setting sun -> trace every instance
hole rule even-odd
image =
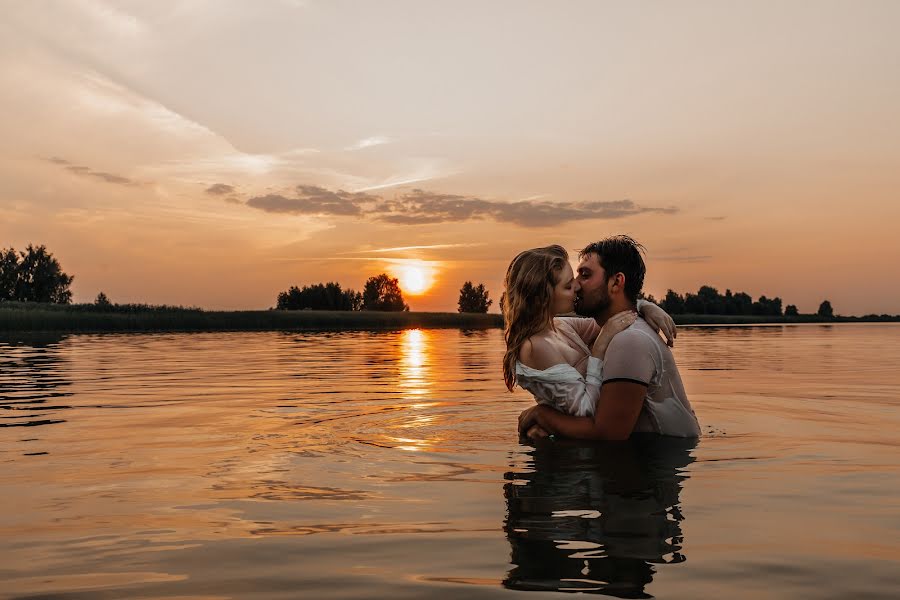
[[[398,280],[402,290],[405,294],[414,295],[422,294],[432,287],[434,280],[434,270],[425,264],[416,262],[398,265],[395,269]]]

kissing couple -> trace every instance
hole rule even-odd
[[[628,236],[613,236],[591,244],[580,251],[577,273],[573,273],[566,250],[557,245],[527,250],[517,255],[507,269],[503,307],[506,348],[502,368],[507,388],[512,391],[517,384],[532,393],[537,404],[521,413],[518,425],[520,435],[533,439],[562,437],[601,440],[625,440],[638,431],[678,437],[699,437],[699,423],[689,402],[671,349],[676,334],[674,322],[663,309],[640,298],[646,269],[642,256],[643,247]],[[668,339],[665,344],[657,331]]]

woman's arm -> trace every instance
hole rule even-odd
[[[637,304],[637,310],[650,326],[656,331],[661,331],[667,343],[670,347],[674,346],[675,339],[677,335],[676,326],[671,316],[664,310],[655,304],[642,299],[638,299]]]
[[[643,299],[638,299],[636,308],[638,312],[654,330],[661,331],[669,346],[673,346],[677,335],[677,330],[673,319],[667,312],[657,305]],[[579,317],[567,317],[556,317],[565,321],[588,346],[594,344],[602,329],[593,318]]]
[[[594,318],[582,317],[564,316],[566,317],[556,317],[556,321],[562,321],[569,325],[582,340],[586,345],[591,346],[595,341],[601,330],[600,326]]]

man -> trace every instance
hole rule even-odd
[[[564,414],[544,405],[537,405],[524,411],[519,418],[519,433],[540,437],[545,433],[578,439],[625,440],[634,432],[648,432],[683,437],[697,437],[700,433],[699,425],[687,397],[671,351],[652,328],[642,318],[614,337],[607,348],[603,363],[602,385],[594,416],[577,417]],[[628,236],[614,236],[589,245],[580,252],[576,281],[579,287],[575,308],[580,315],[593,317],[601,326],[612,316],[622,311],[635,310],[646,270],[641,254],[643,247]]]

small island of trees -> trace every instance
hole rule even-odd
[[[484,285],[480,283],[475,287],[471,281],[466,281],[460,289],[458,304],[458,312],[463,313],[487,313],[494,300],[489,299],[489,294]]]
[[[36,246],[28,245],[25,251],[17,251],[13,248],[0,249],[0,301],[32,302],[62,304],[70,304],[72,295],[69,288],[75,278],[63,272],[58,262],[44,245]]]
[[[409,306],[405,302],[397,279],[382,273],[367,280],[362,293],[349,289],[344,290],[339,283],[335,282],[313,284],[300,288],[293,286],[286,291],[278,294],[276,308],[280,310],[319,310],[342,311],[409,311]]]

